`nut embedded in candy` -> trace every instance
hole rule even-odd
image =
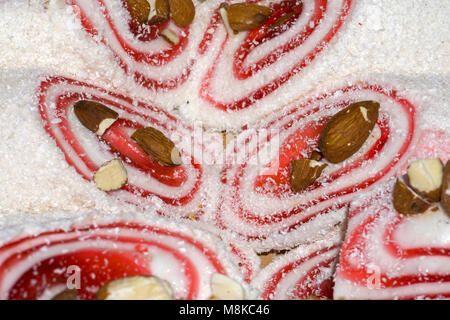
[[[131,277],[123,278],[115,280],[106,284],[100,288],[96,295],[97,300],[169,300],[173,299],[173,290],[168,282],[159,278],[152,276],[133,276]]]
[[[234,280],[222,274],[217,273],[213,274],[211,279],[212,299],[219,300],[243,300],[245,297],[244,290],[240,284]]]
[[[441,205],[445,213],[446,212],[450,217],[450,159],[446,164],[445,169],[444,167],[443,179],[441,195]]]
[[[148,1],[146,0],[126,0],[126,6],[125,6],[129,13],[132,19],[140,24],[143,24],[147,22],[150,12],[150,5]]]
[[[66,289],[64,290],[53,297],[52,300],[78,300],[78,296],[77,291],[76,289]]]
[[[375,125],[378,118],[380,103],[373,101],[362,101],[350,105],[333,116],[327,123],[322,130],[319,142],[319,147],[325,158],[332,163],[338,163],[344,161],[358,151],[367,139]]]
[[[423,213],[432,205],[423,199],[418,195],[402,181],[398,178],[394,187],[393,196],[393,201],[394,207],[399,213],[407,215],[411,215]]]
[[[168,28],[161,32],[161,36],[162,36],[164,40],[171,44],[176,45],[179,43],[179,38],[176,32]]]
[[[84,100],[80,100],[74,104],[74,112],[79,121],[88,129],[93,132],[100,136],[102,136],[107,129],[116,121],[118,117],[118,113],[104,105],[100,103],[92,101]]]
[[[441,160],[436,158],[437,159],[423,159],[417,160],[411,163],[407,170],[408,174],[409,182],[410,186],[419,194],[423,197],[431,201],[436,202],[440,202],[441,193],[441,189],[443,177],[443,165]]]
[[[263,6],[254,4],[246,3],[237,3],[229,5],[224,3],[220,6],[225,9],[227,18],[229,25],[233,31],[237,32],[242,31],[247,31],[255,29],[263,25],[268,19],[271,13],[270,8]]]
[[[290,183],[292,188],[294,192],[301,192],[314,182],[321,174],[323,170],[327,167],[327,164],[321,163],[315,160],[307,159],[300,159],[291,161],[291,172]]]
[[[150,127],[147,127],[136,130],[131,137],[143,150],[145,152],[155,160],[161,164],[165,166],[177,166],[181,164],[181,157],[180,153],[172,141],[167,138],[162,132],[154,128]]]
[[[155,0],[148,17],[148,24],[153,25],[158,24],[165,21],[169,18],[169,5],[167,1],[168,0]]]
[[[113,159],[103,164],[95,173],[93,179],[98,188],[104,191],[110,191],[117,190],[123,187],[127,182],[127,173],[125,168],[122,163],[119,159]]]
[[[180,27],[186,27],[191,24],[195,16],[195,7],[192,0],[169,0],[170,15],[175,24]]]

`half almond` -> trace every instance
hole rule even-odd
[[[97,300],[169,300],[173,299],[173,290],[168,282],[157,277],[151,276],[133,276],[131,277],[121,278],[108,283],[99,289],[96,295]]]
[[[127,182],[127,172],[120,159],[114,159],[104,163],[94,174],[93,179],[98,188],[106,192],[111,191],[117,190],[123,187]]]

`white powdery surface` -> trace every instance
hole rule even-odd
[[[94,83],[101,87],[119,90],[144,100],[149,98],[148,92],[136,86],[130,78],[126,76],[107,47],[95,43],[82,28],[71,7],[64,5],[63,0],[51,0],[48,9],[44,9],[41,1],[20,0],[0,2],[0,120],[3,125],[0,129],[0,182],[3,186],[0,201],[0,212],[43,212],[57,210],[80,212],[94,211],[113,212],[133,209],[124,203],[119,203],[96,188],[94,184],[86,181],[67,164],[61,151],[43,129],[37,109],[35,93],[39,74],[63,74]],[[358,78],[357,74],[369,71],[378,73],[401,74],[407,81],[407,91],[417,95],[423,109],[422,125],[449,131],[449,64],[450,40],[448,16],[450,9],[444,1],[406,0],[396,1],[381,0],[377,1],[357,1],[352,14],[344,27],[326,50],[307,68],[265,102],[262,111],[267,113],[292,100],[306,97],[313,89],[320,94],[333,79]],[[219,127],[239,125],[250,121],[250,115],[231,118],[224,116],[212,117],[201,110],[194,115]],[[183,89],[187,96],[192,93],[196,85],[188,83]],[[172,101],[165,98],[162,108],[173,105]],[[193,120],[198,120],[192,115],[182,114]],[[177,92],[177,97],[184,96]]]
[[[0,72],[0,122],[4,124],[0,129],[0,183],[3,187],[0,199],[0,211],[5,213],[21,211],[35,213],[57,210],[69,211],[76,213],[97,210],[103,212],[115,212],[135,208],[130,205],[119,204],[105,193],[97,189],[94,183],[85,181],[75,170],[67,164],[63,154],[43,128],[37,107],[36,90],[40,79],[39,74],[48,72],[29,69]]]

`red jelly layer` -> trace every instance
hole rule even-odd
[[[106,91],[100,88],[85,83],[62,77],[53,77],[41,83],[39,94],[39,110],[44,123],[44,127],[47,132],[56,142],[60,149],[64,152],[67,162],[77,170],[85,179],[90,181],[98,167],[92,160],[73,132],[67,117],[68,113],[74,102],[84,99],[95,101],[140,117],[144,120],[146,126],[155,126],[167,129],[180,125],[179,120],[171,116],[162,110],[139,102],[133,109],[117,101],[123,101],[130,104],[132,99],[121,95]],[[121,118],[115,122],[111,128],[99,139],[99,143],[106,142],[111,148],[111,158],[120,157],[128,164],[140,170],[143,175],[147,175],[170,187],[179,187],[188,179],[185,165],[174,167],[166,167],[151,159],[130,137],[134,129],[142,128],[142,124],[126,119]],[[201,166],[191,156],[190,161],[196,173],[196,182],[192,189],[185,195],[178,198],[168,198],[161,194],[157,194],[133,184],[130,180],[122,189],[145,198],[154,194],[170,205],[181,206],[193,199],[201,184],[202,170]],[[49,113],[46,97],[48,90],[55,85],[74,85],[82,88],[98,90],[99,95],[84,94],[77,92],[66,92],[57,97],[55,102],[56,114],[53,110]],[[149,112],[162,113],[173,123],[163,122],[149,115]],[[81,160],[88,170],[89,174],[82,168],[77,160]],[[63,139],[56,133],[55,128],[59,129],[63,135]],[[109,98],[100,97],[105,93],[109,94]],[[72,159],[73,155],[70,151],[75,152],[77,159]],[[71,146],[69,150],[65,144]]]
[[[126,232],[133,231],[144,234],[153,233],[157,235],[173,237],[195,247],[219,273],[227,274],[213,250],[209,248],[199,241],[180,233],[174,232],[151,226],[131,223],[113,223],[108,225],[98,226],[91,226],[80,229],[73,229],[67,232],[61,231],[48,232],[35,236],[24,238],[7,244],[0,248],[0,255],[13,251],[3,262],[0,267],[0,283],[4,282],[9,272],[19,264],[38,252],[52,248],[53,246],[74,243],[81,244],[88,240],[106,240],[121,244],[134,245],[135,251],[119,249],[112,249],[84,247],[69,253],[62,253],[43,259],[21,274],[9,291],[9,299],[38,299],[45,290],[60,285],[65,285],[70,275],[65,272],[69,266],[77,266],[80,271],[81,288],[77,290],[80,299],[95,299],[95,293],[101,286],[110,281],[127,276],[140,275],[152,275],[148,258],[143,254],[144,248],[155,247],[169,254],[179,261],[183,268],[181,272],[187,280],[187,291],[185,299],[196,299],[200,288],[198,275],[201,270],[196,270],[194,264],[188,256],[163,243],[152,241],[147,239],[121,235],[117,230]],[[37,239],[45,239],[41,244],[30,247],[25,244]],[[58,235],[68,234],[72,233],[69,238],[57,239]],[[108,233],[96,233],[95,230],[103,231],[108,230],[116,232]]]
[[[373,176],[357,183],[339,190],[324,194],[318,198],[314,199],[307,205],[302,205],[288,210],[277,212],[269,216],[262,217],[248,210],[243,204],[247,203],[245,196],[240,189],[240,185],[249,164],[245,163],[239,166],[235,174],[227,184],[231,187],[228,197],[236,204],[234,212],[237,218],[248,224],[262,225],[283,223],[285,219],[295,215],[301,215],[304,210],[327,200],[344,196],[367,188],[386,176],[399,162],[410,148],[415,130],[416,107],[404,98],[397,96],[395,91],[385,89],[379,86],[366,83],[362,83],[331,92],[302,103],[302,107],[306,107],[332,96],[338,91],[345,94],[353,91],[364,90],[369,90],[395,101],[408,116],[408,132],[405,132],[406,137],[405,141],[391,162]],[[306,125],[294,133],[285,141],[281,145],[279,155],[279,169],[276,175],[258,176],[254,183],[254,192],[265,194],[272,197],[280,198],[294,195],[287,180],[290,161],[298,158],[300,153],[305,150],[307,155],[314,147],[305,143],[312,139],[318,142],[320,130],[328,118],[323,118],[318,121]],[[382,134],[366,153],[356,160],[331,173],[326,177],[317,180],[303,192],[310,191],[334,181],[343,176],[349,175],[363,163],[369,160],[376,160],[378,155],[384,148],[388,140],[393,138],[392,134],[393,130],[389,126],[386,115],[381,114],[377,124]],[[303,114],[292,117],[292,113],[295,109],[282,114],[278,120],[271,121],[263,129],[267,129],[285,117],[293,118],[280,129],[288,129],[297,121],[322,110],[318,108],[314,108]],[[309,215],[288,226],[284,227],[282,231],[290,231],[321,214],[326,214],[334,209],[330,207]],[[265,239],[267,235],[259,236],[246,236],[250,239]],[[219,206],[217,222],[220,226],[225,227],[221,220]],[[258,147],[250,152],[250,158],[258,153]],[[232,167],[228,165],[224,170],[223,176],[227,176],[227,171]],[[341,203],[337,209],[347,206],[349,203]],[[338,106],[343,108],[347,105],[342,103]],[[266,140],[270,141],[272,137],[268,135]]]

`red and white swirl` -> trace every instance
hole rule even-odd
[[[282,256],[278,257],[263,269],[252,282],[251,284],[260,291],[259,299],[268,300],[303,299],[313,298],[326,299],[332,299],[333,295],[333,277],[340,244],[342,239],[340,228],[336,228],[326,236],[326,238],[309,245],[301,245]]]
[[[105,223],[82,223],[78,222],[63,230],[57,229],[43,231],[36,234],[14,238],[0,247],[0,299],[48,299],[66,288],[68,277],[74,273],[68,267],[75,266],[79,272],[80,286],[77,291],[80,299],[94,299],[96,291],[104,284],[115,279],[135,275],[154,275],[166,280],[172,285],[175,299],[208,299],[211,294],[210,280],[213,273],[221,273],[243,283],[236,266],[230,262],[230,257],[222,242],[210,233],[195,228],[191,225],[180,222],[169,222],[162,219],[145,222],[141,219],[109,219]]]
[[[347,206],[356,193],[397,174],[414,148],[419,133],[416,125],[417,107],[405,98],[397,95],[396,90],[367,82],[361,82],[356,84],[330,90],[326,93],[299,103],[295,103],[266,120],[255,130],[246,130],[227,146],[227,158],[222,177],[223,187],[218,208],[211,218],[220,227],[235,232],[250,242],[255,249],[263,251],[275,248],[282,249],[291,247],[300,243],[312,241],[344,220]],[[317,147],[321,130],[329,118],[351,103],[364,100],[374,100],[380,103],[380,114],[376,125],[370,137],[356,154],[340,164],[329,164],[319,179],[304,191],[297,194],[292,191],[289,181],[290,162],[295,159],[308,157],[310,152]]]
[[[104,43],[115,55],[123,69],[134,77],[139,84],[151,90],[167,90],[176,88],[187,80],[192,72],[192,68],[197,58],[205,52],[210,41],[211,35],[208,31],[208,23],[199,23],[183,28],[179,28],[172,22],[168,20],[160,24],[143,28],[133,24],[125,7],[124,1],[108,0],[66,0],[67,3],[73,7],[83,26],[90,35]],[[168,43],[159,35],[165,28],[169,28],[176,33],[179,38],[178,44],[174,45]],[[196,7],[196,17],[206,15],[210,6]]]
[[[283,0],[271,5],[272,15],[264,26],[247,33],[240,33],[234,37],[226,36],[219,54],[211,65],[202,83],[200,94],[203,99],[216,108],[227,111],[236,111],[248,108],[255,103],[274,92],[281,86],[309,65],[331,40],[342,26],[351,9],[352,0],[313,0],[307,1]],[[290,14],[289,18],[277,27],[271,28],[272,24],[285,14]]]
[[[211,135],[184,123],[178,118],[156,107],[135,100],[126,96],[108,91],[89,84],[62,77],[51,77],[41,83],[39,90],[39,111],[43,121],[44,128],[64,154],[67,162],[86,180],[91,181],[94,173],[104,162],[117,157],[122,159],[128,174],[128,182],[122,189],[111,194],[121,199],[138,205],[143,208],[155,205],[155,197],[171,208],[164,213],[185,216],[198,212],[204,200],[204,183],[209,175],[205,171],[202,164],[208,159],[214,159],[216,145],[219,151],[222,147],[221,136]],[[182,154],[183,164],[176,167],[166,167],[159,164],[142,151],[130,137],[135,130],[147,126],[151,126],[161,131],[173,141]],[[119,119],[100,138],[85,128],[78,120],[73,111],[73,103],[83,99],[96,101],[106,105],[119,113]],[[208,144],[208,150],[203,146]]]
[[[219,7],[222,1],[195,2],[196,11],[193,23],[186,28],[179,28],[169,21],[139,30],[131,25],[122,1],[100,0],[67,0],[68,4],[72,5],[85,30],[96,39],[100,39],[115,54],[124,70],[133,75],[137,83],[146,88],[160,92],[181,87],[187,87],[178,95],[187,97],[178,101],[187,112],[203,116],[202,120],[206,121],[221,117],[232,117],[225,112],[243,111],[259,101],[267,108],[266,98],[279,89],[309,65],[327,46],[340,30],[350,13],[353,0],[283,0],[272,3],[261,1],[255,2],[271,7],[272,13],[266,24],[254,30],[232,36],[228,34],[220,18]],[[160,36],[160,32],[168,27],[176,31],[180,39],[178,45],[169,45]],[[276,27],[270,27],[282,17],[289,17]],[[276,108],[289,101],[279,102],[272,101]],[[200,110],[196,110],[196,106],[201,106]]]
[[[349,214],[348,230],[341,251],[335,281],[334,297],[348,299],[435,299],[450,298],[450,218],[441,211],[429,211],[425,214],[413,216],[406,216],[399,214],[393,207],[392,200],[392,182],[384,186],[384,190],[368,195],[352,204]]]

